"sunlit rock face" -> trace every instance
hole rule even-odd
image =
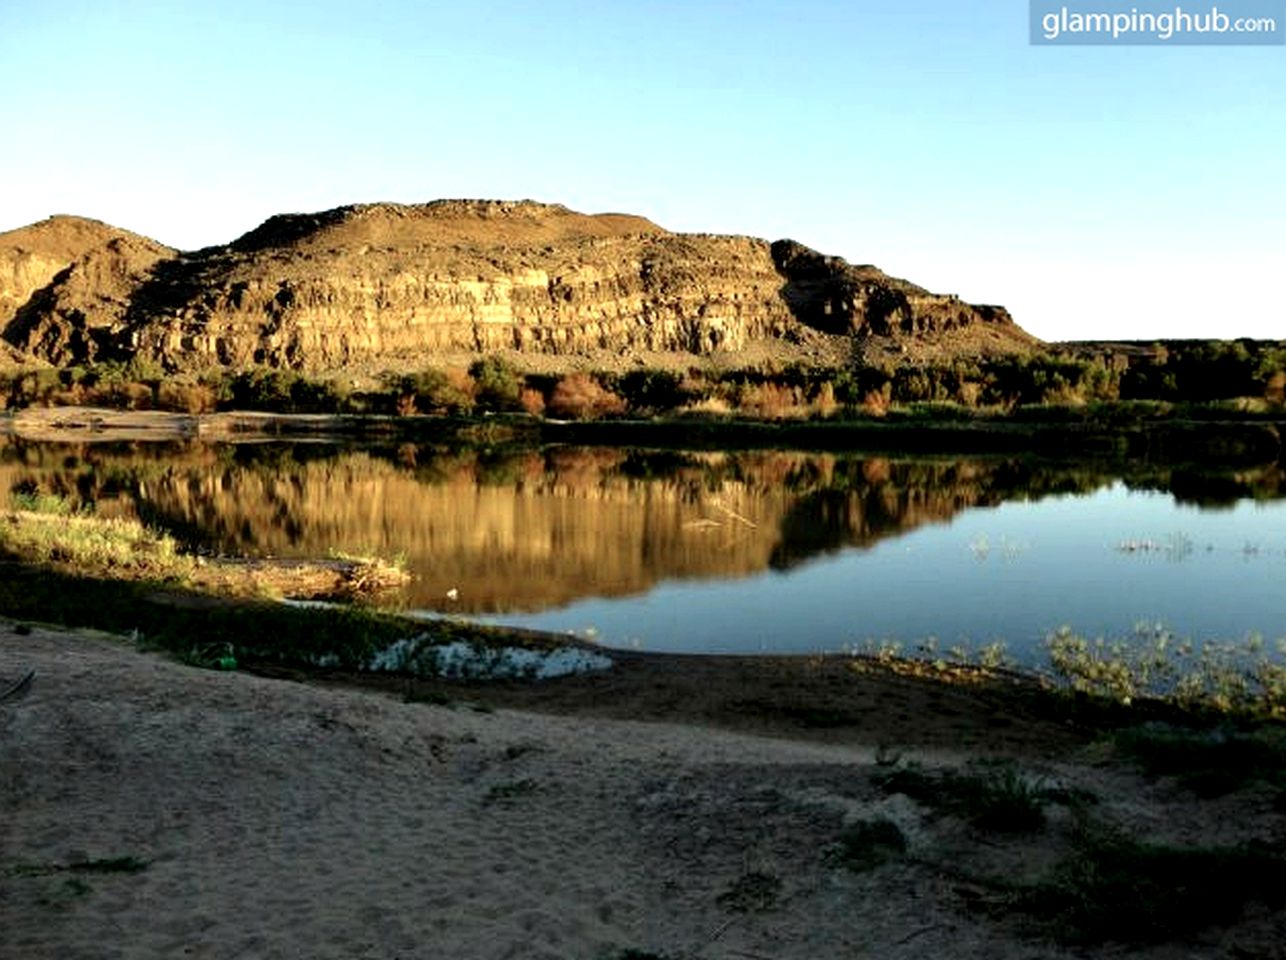
[[[93,220],[70,216],[57,216],[21,229],[0,234],[0,336],[8,347],[56,364],[79,362],[114,350],[134,294],[158,263],[174,257],[177,252],[148,239]]]
[[[183,254],[103,225],[67,217],[56,231],[46,223],[0,235],[0,333],[15,347],[59,364],[141,356],[174,370],[255,365],[327,370],[365,361],[403,361],[466,353],[512,352],[539,356],[736,354],[758,344],[792,357],[845,358],[853,336],[911,337],[976,330],[979,349],[1021,348],[1033,342],[999,307],[976,307],[788,241],[772,243],[749,237],[671,233],[641,217],[618,214],[584,215],[560,206],[530,202],[440,201],[423,205],[361,204],[319,213],[275,216],[231,244]]]

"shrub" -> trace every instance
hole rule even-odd
[[[291,371],[263,368],[236,374],[229,383],[230,401],[235,408],[277,412],[293,412],[293,405],[291,394],[297,375]]]
[[[862,399],[861,408],[864,413],[873,416],[882,417],[887,414],[890,406],[891,384],[886,382],[881,389],[868,391]]]
[[[805,403],[800,388],[770,382],[756,385],[749,384],[741,386],[736,395],[735,401],[740,410],[750,414],[768,419],[783,419],[789,417],[801,417],[806,415]]]
[[[11,406],[22,407],[40,403],[48,403],[52,395],[61,388],[58,371],[51,369],[39,369],[24,372],[13,377],[9,382],[8,392]]]
[[[195,414],[209,413],[215,410],[217,403],[217,395],[211,387],[205,384],[191,384],[163,382],[158,386],[156,404],[159,409]]]
[[[620,414],[625,410],[625,404],[621,397],[605,389],[589,375],[584,373],[571,373],[560,379],[554,389],[547,406],[548,412],[555,417],[574,419],[591,419],[602,416]]]
[[[419,413],[457,415],[466,415],[473,410],[475,403],[475,384],[468,374],[458,370],[446,371],[431,369],[385,378],[386,386],[395,396],[394,403],[399,416]]]
[[[85,389],[79,383],[65,392],[71,396],[79,392],[79,399],[70,401],[133,410],[151,409],[153,405],[153,390],[148,384],[117,380],[109,381],[103,380],[96,386]]]
[[[688,394],[684,387],[684,376],[678,373],[664,370],[636,370],[626,374],[617,381],[616,389],[632,409],[642,411],[660,412],[678,409],[688,400]]]
[[[878,781],[885,793],[901,793],[925,805],[955,813],[981,829],[1013,833],[1034,832],[1045,824],[1044,808],[1056,795],[1039,780],[1032,780],[1005,761],[976,761],[964,770],[927,771],[913,765],[899,767],[879,776]]]
[[[494,410],[517,410],[520,405],[520,395],[523,384],[521,376],[517,370],[500,357],[485,357],[473,363],[469,368],[468,372],[476,385],[476,399],[484,406]]]
[[[347,384],[341,380],[313,380],[298,376],[290,386],[290,408],[293,413],[338,413],[347,409],[350,391]]]
[[[523,387],[519,399],[522,409],[527,413],[534,416],[541,416],[546,410],[546,401],[544,395],[541,391],[531,387]]]
[[[828,417],[834,414],[841,404],[837,400],[834,386],[829,382],[823,382],[817,388],[812,400],[812,409],[815,414],[822,417]]]

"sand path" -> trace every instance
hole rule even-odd
[[[826,856],[846,819],[879,811],[905,823],[914,843],[918,821],[904,796],[884,797],[869,786],[873,756],[868,748],[795,742],[688,726],[403,703],[393,696],[191,669],[106,637],[41,630],[0,636],[0,679],[38,670],[29,694],[0,706],[0,955],[17,958],[284,957],[385,958],[746,958],[1084,956],[1018,940],[960,909],[958,884],[947,875],[903,862],[859,874],[833,865]],[[66,867],[128,857],[147,865],[136,872],[94,872]]]

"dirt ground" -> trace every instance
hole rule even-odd
[[[1063,795],[1093,795],[1095,818],[1159,843],[1281,841],[1284,817],[1255,789],[1201,802],[1166,779],[1148,779],[1115,758],[1082,716],[1057,708],[1022,684],[941,683],[882,669],[858,677],[845,661],[623,656],[608,674],[530,684],[465,685],[423,681],[362,685],[193,669],[105,635],[0,623],[0,692],[33,669],[29,690],[0,703],[0,955],[26,958],[265,957],[406,958],[675,958],[1146,957],[1277,957],[1286,941],[1286,918],[1252,901],[1232,922],[1150,944],[1101,942],[1065,945],[1005,906],[994,877],[1018,882],[1041,876],[1066,852],[1076,815],[1067,803],[1051,802],[1041,828],[1024,834],[983,829],[959,813],[889,788],[889,770],[958,771],[982,757],[1007,757],[1013,769]],[[860,869],[843,857],[846,830],[874,819],[895,824],[906,849]]]

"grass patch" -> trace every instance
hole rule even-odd
[[[833,862],[856,872],[868,871],[904,855],[907,849],[906,837],[896,823],[886,818],[858,821],[841,832],[833,857]]]
[[[0,550],[32,563],[64,565],[82,570],[99,572],[117,578],[137,578],[164,582],[189,579],[196,567],[195,558],[183,555],[172,538],[151,532],[135,521],[108,519],[46,511],[17,511],[0,518]]]
[[[1015,833],[1034,832],[1044,827],[1046,805],[1061,800],[1062,794],[1039,780],[1033,780],[1007,762],[978,761],[961,770],[927,771],[915,765],[900,766],[878,775],[876,781],[887,794],[901,793],[928,807],[959,816],[981,830]]]
[[[1248,733],[1224,728],[1205,730],[1184,729],[1162,724],[1151,724],[1119,731],[1114,738],[1115,748],[1152,776],[1175,776],[1181,785],[1203,797],[1221,796],[1254,784],[1265,784],[1280,790],[1286,790],[1286,730],[1274,727],[1261,728]]]
[[[311,563],[255,563],[232,561],[209,561],[183,552],[171,536],[151,530],[138,521],[61,512],[12,511],[0,518],[0,552],[28,563],[60,568],[112,580],[124,580],[183,587],[226,596],[326,598],[354,598],[372,596],[406,584],[410,574],[399,564],[370,557],[338,557]]]
[[[57,516],[71,516],[80,512],[65,498],[55,494],[45,493],[38,490],[16,490],[10,493],[10,505],[13,510]]]
[[[1280,851],[1261,845],[1209,848],[1184,848],[1135,842],[1119,831],[1089,827],[1079,833],[1074,851],[1044,881],[1015,890],[1011,905],[1037,922],[1040,928],[1063,942],[1098,943],[1111,940],[1136,944],[1157,943],[1191,936],[1207,928],[1235,923],[1249,902],[1259,901],[1274,909],[1286,901],[1286,861]]]
[[[219,602],[191,596],[191,602],[157,602],[153,584],[117,582],[19,564],[8,564],[0,576],[0,611],[18,619],[77,627],[88,627],[136,637],[144,645],[200,662],[212,653],[231,655],[243,666],[316,667],[319,663],[356,670],[368,663],[375,652],[423,628],[364,607],[298,608],[263,601]],[[434,629],[450,634],[452,626],[445,625]]]

